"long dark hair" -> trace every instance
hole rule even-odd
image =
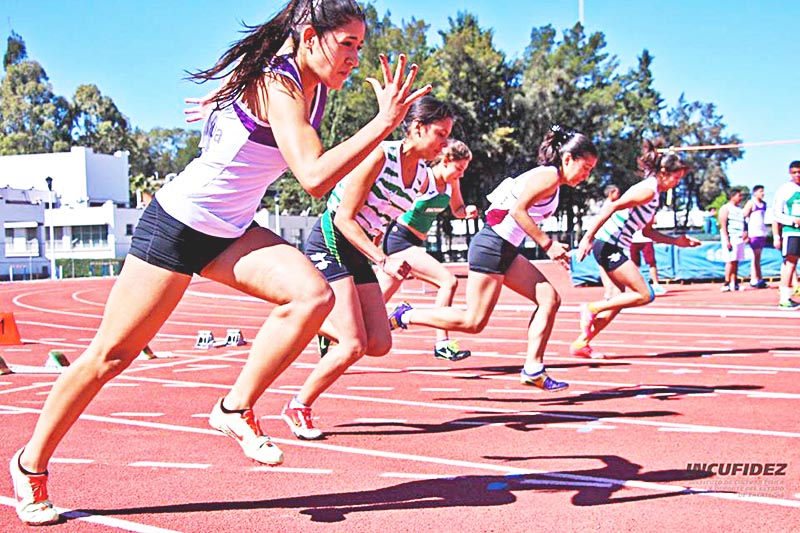
[[[413,122],[417,121],[424,125],[430,124],[447,118],[456,119],[455,112],[452,106],[429,95],[426,95],[412,103],[403,122],[404,131],[408,132]]]
[[[637,160],[637,163],[641,172],[645,176],[654,176],[662,169],[668,172],[672,172],[689,168],[688,164],[682,160],[678,154],[668,150],[664,150],[665,141],[661,137],[653,140],[644,140],[642,147],[641,154]]]
[[[365,21],[365,16],[359,4],[353,0],[291,0],[288,4],[270,20],[259,26],[245,26],[246,37],[233,44],[211,68],[190,73],[190,78],[199,82],[222,79],[230,73],[230,78],[213,99],[218,103],[224,103],[236,98],[263,76],[264,70],[274,59],[275,55],[289,37],[292,41],[293,56],[298,49],[300,42],[299,28],[309,23],[319,36],[355,20]]]
[[[560,168],[562,157],[565,153],[570,153],[574,158],[579,159],[588,155],[597,157],[598,153],[597,149],[591,140],[583,134],[563,127],[559,125],[552,125],[539,148],[538,152],[537,163],[542,166],[552,166]]]

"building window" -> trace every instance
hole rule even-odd
[[[72,242],[74,248],[99,248],[108,246],[108,225],[90,225],[88,226],[72,226]]]
[[[126,235],[128,236],[132,236],[134,232],[134,225],[132,224],[127,224],[126,227]]]

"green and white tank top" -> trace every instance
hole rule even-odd
[[[410,209],[427,175],[428,166],[423,162],[419,162],[414,179],[409,187],[405,187],[401,173],[401,166],[402,141],[385,141],[380,144],[385,154],[385,162],[376,179],[363,206],[356,215],[356,221],[369,236],[374,237],[383,233],[391,222]],[[349,177],[346,177],[335,186],[327,203],[327,211],[334,214],[341,202]]]
[[[429,171],[429,181],[427,189],[418,196],[409,210],[402,214],[398,219],[398,221],[422,234],[428,233],[439,213],[448,208],[452,194],[452,188],[450,183],[445,183],[445,190],[439,193],[433,174]]]

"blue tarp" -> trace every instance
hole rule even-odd
[[[660,279],[678,281],[723,280],[725,263],[723,259],[721,243],[717,242],[706,242],[695,248],[682,248],[659,243],[654,244],[657,266]],[[599,268],[591,253],[580,263],[573,254],[571,261],[571,276],[573,285],[600,284]],[[782,258],[780,251],[773,248],[766,248],[762,251],[761,266],[763,277],[779,277]],[[740,262],[738,269],[739,278],[749,279],[752,250],[746,245],[745,250],[745,260]],[[643,264],[641,269],[645,274],[647,266]]]

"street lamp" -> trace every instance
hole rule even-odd
[[[50,269],[51,279],[56,279],[56,268],[55,251],[54,228],[55,222],[53,216],[53,193],[52,186],[53,178],[48,176],[45,180],[49,191],[48,199],[49,197],[50,224],[50,228],[49,230],[51,246],[50,255]]]

